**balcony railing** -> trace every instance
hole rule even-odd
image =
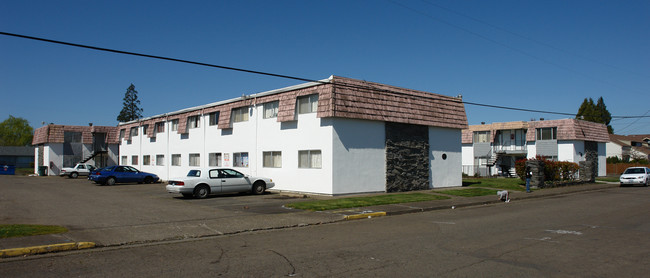
[[[500,145],[498,144],[493,146],[493,151],[497,153],[526,153],[527,149],[526,145]]]

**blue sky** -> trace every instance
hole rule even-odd
[[[584,99],[603,97],[610,112],[616,116],[650,115],[650,0],[607,1],[526,1],[438,0],[410,1],[22,1],[2,0],[0,4],[0,31],[94,46],[315,79],[338,75],[453,96],[460,94],[469,102],[574,114]],[[145,117],[301,83],[297,81],[78,48],[0,35],[0,118],[4,121],[9,115],[26,118],[35,129],[44,122],[71,125],[115,125],[125,91],[131,83],[136,86]],[[538,119],[561,119],[569,116],[505,110],[466,105],[469,124]],[[611,124],[617,134],[650,134],[650,118],[614,119]]]

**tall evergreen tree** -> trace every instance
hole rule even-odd
[[[0,123],[0,146],[27,146],[31,145],[33,136],[33,128],[29,124],[27,120],[19,117],[17,118],[10,115],[8,119]]]
[[[585,98],[578,110],[578,113],[576,114],[576,118],[581,119],[592,122],[602,123],[606,125],[610,134],[613,133],[613,128],[609,124],[612,118],[610,113],[607,109],[601,96],[595,104],[592,98]]]
[[[138,98],[138,93],[135,89],[135,87],[132,83],[127,89],[124,96],[123,101],[123,107],[118,116],[117,117],[118,122],[126,122],[134,120],[142,117],[143,109],[139,107],[140,101]]]

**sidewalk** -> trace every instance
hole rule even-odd
[[[349,220],[445,209],[453,209],[471,206],[499,203],[503,203],[494,195],[489,196],[469,197],[450,196],[450,199],[356,208],[319,212],[295,210],[287,209],[286,213],[272,214],[253,214],[240,217],[224,218],[153,224],[137,226],[129,226],[94,229],[71,230],[67,233],[24,237],[6,238],[0,240],[0,258],[95,247],[117,246],[194,238],[199,238],[240,233],[254,231],[280,229],[330,223]],[[531,193],[514,191],[509,194],[511,202],[534,198],[541,198],[618,187],[618,183],[597,183],[537,190]],[[325,199],[344,198],[348,196],[338,197],[321,197]],[[286,200],[289,202],[297,200]]]

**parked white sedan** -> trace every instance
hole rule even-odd
[[[619,178],[620,182],[620,186],[633,185],[637,184],[646,186],[650,185],[650,168],[646,167],[631,167],[626,169],[624,173]]]
[[[215,194],[237,192],[250,192],[254,194],[263,194],[265,190],[274,187],[273,179],[249,176],[235,170],[226,168],[215,168],[213,169],[198,169],[190,170],[186,177],[170,179],[166,187],[167,193],[172,193],[181,194],[186,197],[204,198],[211,194]]]

